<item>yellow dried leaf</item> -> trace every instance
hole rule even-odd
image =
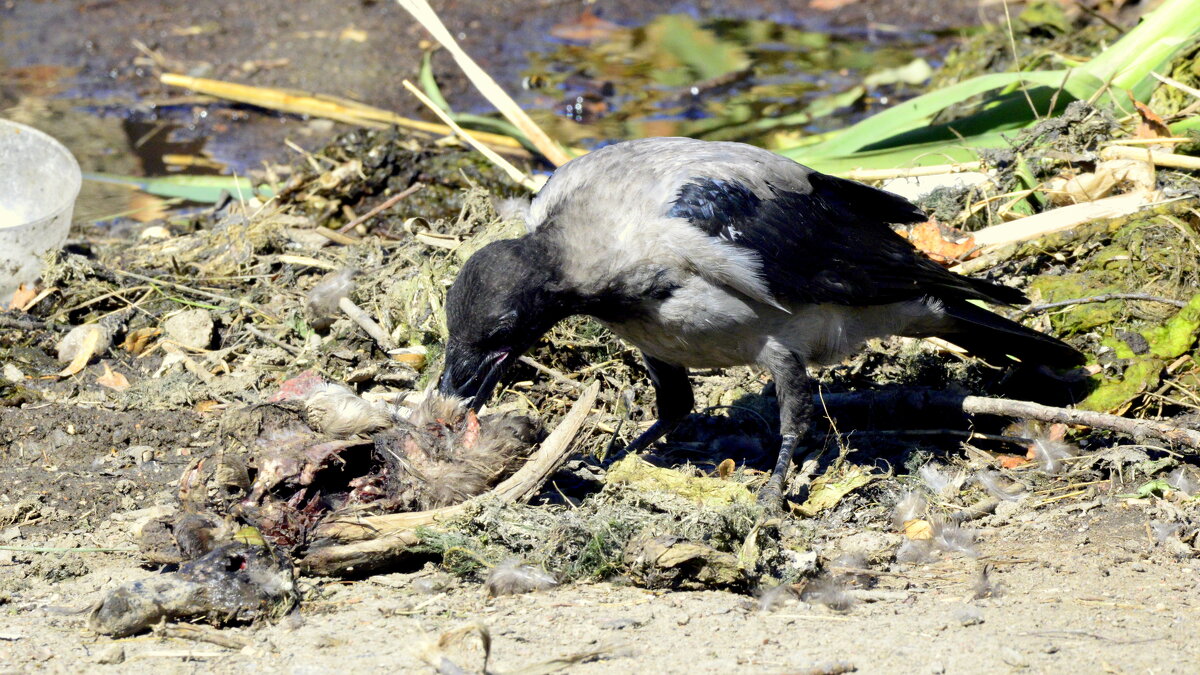
[[[905,521],[903,530],[906,537],[912,540],[927,540],[932,539],[933,535],[932,526],[927,520],[917,518]]]
[[[415,370],[420,371],[424,368],[427,362],[427,355],[426,348],[422,347],[412,347],[393,350],[389,353],[392,360],[399,362],[408,366]]]
[[[735,462],[730,458],[726,458],[718,464],[717,471],[718,477],[724,480],[729,478],[733,473],[736,467]]]
[[[233,535],[234,540],[247,545],[263,547],[266,543],[258,529],[252,526],[244,526]]]
[[[161,333],[161,329],[154,327],[142,327],[128,332],[122,346],[125,350],[136,356],[144,352],[152,340]]]
[[[368,32],[364,30],[351,27],[347,27],[342,30],[339,36],[340,40],[359,43],[365,43],[368,39]]]
[[[101,338],[103,328],[98,325],[94,325],[85,335],[78,351],[73,359],[63,371],[59,372],[56,376],[62,378],[69,377],[82,371],[94,355]]]
[[[196,403],[192,408],[198,413],[203,414],[211,412],[217,409],[221,406],[221,403],[215,400],[207,399]]]
[[[807,517],[813,517],[821,512],[837,505],[843,497],[858,488],[867,485],[881,476],[869,473],[865,468],[850,464],[832,467],[824,474],[811,483],[808,499],[801,505],[792,504],[794,512]]]
[[[97,378],[97,383],[101,385],[117,391],[123,391],[129,388],[130,384],[128,380],[122,373],[113,371],[106,362],[103,366],[105,372]]]
[[[635,455],[630,455],[610,466],[604,482],[610,485],[625,485],[638,490],[668,492],[707,506],[720,507],[735,503],[753,503],[754,497],[745,486],[733,481],[723,481],[713,477],[689,476],[677,470],[656,466]]]
[[[25,311],[31,303],[31,302],[38,294],[36,286],[27,285],[22,283],[14,293],[8,305],[8,310]]]

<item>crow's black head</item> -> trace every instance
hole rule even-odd
[[[477,409],[486,403],[499,379],[511,364],[557,322],[573,312],[562,287],[556,259],[545,246],[533,238],[528,237],[495,242],[478,251],[465,263],[447,296],[446,313],[449,332],[444,372],[438,384],[442,393],[469,399],[469,404]]]

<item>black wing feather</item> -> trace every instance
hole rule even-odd
[[[1000,304],[1024,303],[1027,298],[1016,289],[951,273],[919,252],[888,225],[923,222],[927,218],[921,210],[897,195],[855,182],[814,172],[808,177],[809,189],[784,189],[771,184],[772,196],[763,199],[738,181],[704,178],[693,180],[680,187],[668,215],[684,218],[710,235],[754,250],[760,256],[771,293],[792,302],[855,305],[883,304],[929,296],[946,299],[981,299]]]

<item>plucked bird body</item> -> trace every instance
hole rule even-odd
[[[530,206],[527,236],[490,244],[466,262],[447,299],[450,334],[442,390],[484,403],[505,367],[555,323],[572,314],[590,314],[642,351],[658,397],[659,421],[630,445],[641,450],[671,429],[693,406],[687,368],[759,364],[773,374],[780,397],[783,441],[777,467],[762,495],[777,500],[788,463],[812,416],[806,365],[838,362],[868,338],[892,335],[943,337],[991,361],[1002,361],[1011,355],[1025,361],[1064,365],[1079,362],[1080,354],[1063,343],[972,304],[972,300],[1008,305],[1026,300],[1016,289],[950,273],[918,252],[888,225],[926,220],[921,210],[894,194],[819,173],[769,151],[747,145],[676,138],[656,138],[618,143],[560,166]]]

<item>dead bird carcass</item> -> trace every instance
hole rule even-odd
[[[345,387],[306,377],[312,382],[283,398],[242,411],[240,425],[252,435],[247,444],[250,468],[257,472],[246,496],[230,507],[247,522],[256,526],[269,542],[294,549],[308,544],[313,527],[325,516],[344,509],[385,513],[425,510],[452,505],[483,493],[514,471],[540,437],[539,427],[528,417],[506,414],[478,416],[456,400],[430,392],[413,409],[368,402]]]
[[[178,571],[128,584],[108,593],[94,609],[91,624],[95,631],[116,635],[134,634],[165,618],[204,618],[214,623],[243,622],[295,606],[291,556],[320,549],[313,535],[324,520],[347,512],[381,514],[434,509],[458,503],[485,492],[515,471],[542,434],[533,419],[507,414],[478,416],[459,402],[430,392],[411,410],[369,402],[345,388],[308,373],[290,380],[271,401],[231,413],[224,424],[229,442],[214,455],[194,461],[180,480],[180,507],[176,514],[150,521],[142,529],[142,548],[146,560],[161,564],[182,564]]]

